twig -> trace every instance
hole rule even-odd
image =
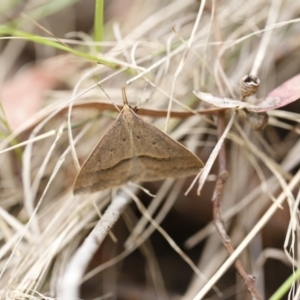
[[[266,212],[256,224],[253,229],[249,232],[242,242],[237,246],[232,255],[228,257],[226,261],[223,264],[211,278],[208,282],[199,292],[194,298],[194,300],[199,300],[204,298],[204,297],[212,287],[221,277],[229,268],[238,257],[245,249],[250,243],[253,239],[262,229],[276,212],[280,206],[283,204],[286,199],[286,194],[284,190],[277,198],[275,202],[270,206]],[[288,185],[288,188],[292,191],[299,186],[300,178],[300,170],[299,169]]]
[[[131,200],[129,196],[122,192],[115,197],[95,227],[82,244],[72,258],[62,278],[57,297],[64,300],[76,299],[80,299],[80,283],[86,269],[91,260],[98,249],[113,226],[118,220],[121,214],[130,202]]]
[[[216,183],[213,195],[213,213],[214,223],[223,244],[229,254],[233,254],[234,250],[231,240],[226,231],[223,221],[221,210],[221,198],[224,184],[228,176],[227,168],[226,163],[226,151],[224,143],[220,150],[218,159],[219,163],[219,174]],[[236,270],[239,275],[243,281],[251,295],[257,300],[262,300],[258,293],[254,284],[255,282],[252,276],[247,274],[240,260],[237,259],[234,264]],[[225,122],[224,113],[220,112],[218,116],[217,123],[217,133],[219,139],[221,137],[225,128]]]

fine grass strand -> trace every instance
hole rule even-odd
[[[13,36],[22,38],[28,41],[29,41],[40,44],[58,49],[86,59],[89,61],[91,61],[99,63],[105,65],[109,67],[115,68],[116,64],[92,55],[65,46],[57,42],[50,39],[39,36],[19,30],[3,25],[0,25],[0,35],[11,35]]]

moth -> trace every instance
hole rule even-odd
[[[124,87],[122,91],[124,106],[117,118],[101,139],[84,163],[75,181],[73,190],[74,194],[91,193],[123,185],[130,181],[133,182],[143,182],[160,180],[171,177],[174,178],[190,176],[198,173],[203,166],[203,162],[186,148],[156,127],[138,116],[135,109],[129,107]]]

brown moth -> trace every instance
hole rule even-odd
[[[73,190],[74,194],[92,193],[98,191],[123,185],[130,181],[133,182],[143,182],[160,180],[171,177],[172,178],[185,177],[191,175],[197,174],[203,166],[203,162],[185,147],[151,124],[141,119],[128,104],[125,92],[125,88],[122,88],[124,106],[116,120],[107,131],[96,146],[83,165],[75,181]]]

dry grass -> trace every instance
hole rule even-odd
[[[103,53],[98,56],[118,66],[114,68],[87,62],[80,58],[47,54],[46,46],[37,46],[35,54],[45,65],[53,67],[52,74],[59,77],[64,85],[44,91],[37,110],[28,120],[0,141],[0,157],[0,229],[0,290],[2,299],[54,299],[61,287],[63,275],[71,258],[118,191],[106,191],[86,196],[72,196],[72,183],[81,164],[117,115],[114,106],[104,111],[76,108],[77,100],[94,103],[109,100],[97,85],[97,81],[115,103],[122,104],[120,87],[128,83],[127,94],[131,104],[154,109],[185,110],[184,105],[196,110],[203,104],[191,94],[194,89],[238,99],[238,81],[244,74],[257,74],[261,80],[260,97],[265,95],[283,81],[299,72],[298,35],[300,27],[297,18],[300,5],[297,1],[211,1],[201,3],[188,0],[184,1],[128,1],[128,8],[114,2],[106,10],[112,17],[105,26],[105,42],[100,44]],[[293,112],[278,110],[269,112],[269,125],[262,132],[254,132],[247,123],[235,117],[226,139],[228,178],[224,188],[221,205],[225,224],[236,251],[229,260],[212,224],[210,203],[218,166],[214,164],[198,198],[196,193],[198,186],[194,186],[187,198],[183,195],[193,180],[167,180],[159,184],[147,184],[144,191],[138,187],[124,190],[126,199],[142,200],[148,211],[142,217],[133,203],[126,209],[92,261],[86,274],[81,297],[89,300],[97,297],[123,299],[172,299],[201,299],[210,295],[210,299],[218,299],[218,289],[222,292],[221,299],[248,299],[249,295],[231,267],[236,257],[240,257],[247,272],[256,277],[256,286],[263,299],[269,297],[298,266],[299,154],[299,104],[292,105]],[[217,142],[215,116],[195,115],[185,119],[172,118],[168,115],[164,118],[143,117],[184,143],[206,163]],[[10,66],[20,67],[18,50],[11,50],[18,41],[8,37],[0,58],[5,66],[1,74],[2,79],[9,74]],[[71,38],[65,39],[54,31],[59,38],[73,47],[82,47],[92,55],[98,55],[95,44],[87,34],[76,34],[80,41]],[[299,299],[300,288],[295,282],[290,291],[290,299]],[[4,152],[9,146],[25,143],[21,153],[14,150]],[[266,260],[277,261],[277,265],[267,268]],[[71,65],[71,69],[67,76],[60,73]],[[68,113],[58,113],[64,108],[68,108]],[[158,226],[165,220],[164,230]],[[16,104],[16,110],[23,109]]]

